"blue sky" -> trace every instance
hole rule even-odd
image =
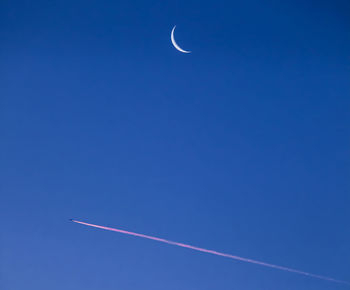
[[[349,1],[250,1],[2,1],[0,12],[0,45],[1,186],[0,287],[7,290],[40,289],[106,289],[159,289],[320,290],[349,289],[349,287],[221,258],[70,223],[69,218],[126,229],[345,280],[350,280],[349,141],[350,134],[349,35]],[[194,53],[181,55],[170,43],[170,31],[175,24],[178,44]]]

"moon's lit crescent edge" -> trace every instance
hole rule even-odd
[[[174,33],[176,26],[177,25],[175,25],[172,30],[171,33],[171,41],[174,47],[179,51],[183,53],[191,53],[191,51],[187,51],[181,48],[176,42],[174,37]]]

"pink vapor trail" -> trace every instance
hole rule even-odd
[[[345,284],[350,286],[350,282],[339,280],[324,276],[313,274],[306,272],[298,270],[276,265],[263,262],[251,259],[224,253],[189,245],[164,239],[143,234],[128,231],[114,228],[97,225],[83,222],[71,219],[71,221],[80,224],[101,229],[112,231],[128,235],[139,237],[156,241],[168,244],[190,249],[202,252],[224,257],[240,261],[263,266],[280,270],[294,273],[315,278],[337,283]]]

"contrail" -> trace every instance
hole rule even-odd
[[[70,219],[70,221],[84,225],[97,228],[120,233],[133,236],[139,237],[156,241],[168,244],[190,249],[202,252],[224,257],[249,263],[263,266],[280,270],[294,273],[319,279],[337,283],[345,284],[350,286],[350,282],[339,280],[332,278],[324,276],[314,274],[282,266],[267,263],[251,259],[233,255],[219,252],[186,244],[181,243],[168,240],[156,237],[138,233],[128,231],[114,228],[108,227],[87,223],[81,221]]]

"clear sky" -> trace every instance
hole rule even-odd
[[[349,153],[350,121],[350,72],[349,1],[272,0],[220,1],[5,1],[0,3],[0,127],[1,131],[0,268],[0,288],[6,290],[91,290],[95,289],[156,290],[218,289],[223,290],[345,290],[349,287],[136,238],[70,223],[69,218],[143,233],[344,280],[350,280],[350,157]],[[177,44],[194,53],[183,54],[175,50],[170,41],[170,32],[175,23]]]

